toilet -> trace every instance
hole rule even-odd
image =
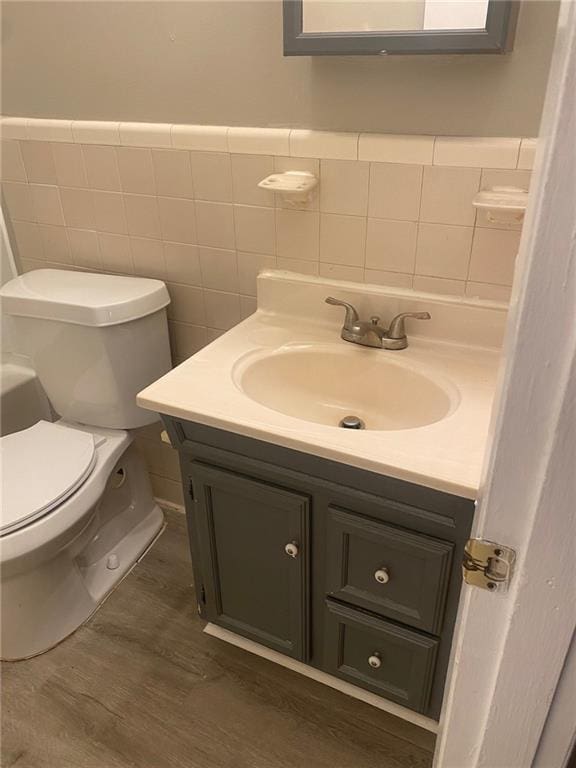
[[[0,288],[1,311],[10,328],[17,353],[29,357],[56,415],[53,422],[42,420],[27,429],[0,438],[1,499],[0,522],[0,657],[4,660],[26,659],[52,648],[82,625],[130,570],[164,528],[163,515],[152,495],[147,472],[133,444],[133,430],[153,423],[158,417],[136,406],[136,393],[171,369],[166,310],[170,296],[161,280],[45,269],[25,273]]]

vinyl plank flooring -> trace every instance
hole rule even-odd
[[[150,551],[86,625],[52,651],[25,662],[2,664],[2,766],[22,768],[374,768],[430,768],[435,737],[423,730],[297,674],[202,633],[203,623],[196,613],[184,515],[167,512],[168,527]]]

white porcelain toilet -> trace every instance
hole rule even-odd
[[[27,658],[52,648],[81,625],[138,560],[163,528],[163,515],[153,498],[145,468],[133,445],[130,430],[155,422],[155,415],[136,406],[135,393],[170,370],[170,355],[166,313],[169,297],[164,283],[156,280],[55,270],[37,270],[18,277],[0,288],[1,307],[4,319],[9,319],[18,352],[29,357],[59,420],[53,423],[44,421],[0,439],[1,498],[0,525],[0,657],[6,661]]]

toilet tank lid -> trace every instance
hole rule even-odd
[[[134,320],[162,309],[170,303],[170,298],[164,282],[153,279],[79,272],[64,270],[41,269],[26,273],[10,281],[0,288],[0,299],[3,312],[10,315],[48,319],[88,326],[110,326]]]

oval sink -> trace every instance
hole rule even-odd
[[[337,427],[345,417],[352,416],[359,418],[368,430],[402,430],[425,426],[445,418],[458,402],[457,392],[452,385],[432,378],[390,358],[397,353],[358,348],[329,350],[302,346],[293,349],[287,348],[243,361],[235,371],[236,384],[249,397],[262,405],[289,416],[320,424]]]

